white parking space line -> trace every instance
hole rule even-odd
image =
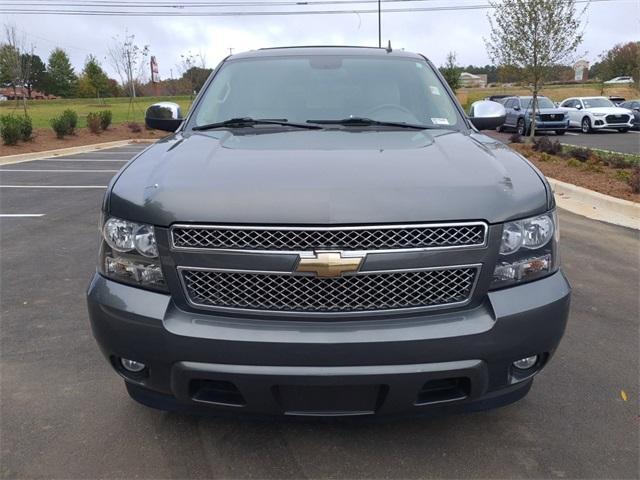
[[[60,186],[48,185],[0,185],[0,188],[20,188],[43,189],[104,189],[108,186],[90,185],[64,185]]]
[[[123,160],[125,159],[88,159],[66,158],[48,158],[46,159],[31,160],[28,162],[37,161],[60,162],[128,162],[130,159]],[[27,163],[26,161],[22,163]]]
[[[46,214],[0,214],[0,218],[4,218],[11,217],[9,218],[18,217],[41,217],[45,215]]]
[[[115,173],[120,170],[101,170],[63,169],[7,169],[0,169],[0,173],[3,172],[25,172],[48,173]]]
[[[578,136],[580,135],[579,133],[569,132],[565,132],[567,136],[568,135],[574,136]]]

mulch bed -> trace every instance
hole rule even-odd
[[[143,126],[141,131],[137,133],[132,132],[126,125],[114,125],[98,134],[91,133],[87,128],[83,128],[77,129],[74,135],[68,136],[63,139],[57,139],[52,129],[34,129],[33,134],[33,140],[26,142],[20,142],[14,146],[7,146],[0,143],[0,156],[28,153],[100,143],[114,141],[132,139],[130,140],[143,139],[159,139],[167,135],[168,133],[154,130],[146,130]]]
[[[535,151],[528,145],[519,144],[510,144],[509,146],[527,158],[547,176],[563,182],[569,183],[615,197],[640,203],[640,194],[633,194],[628,183],[616,177],[620,170],[600,164],[596,165],[586,162],[578,166],[569,165],[567,159],[555,156],[545,155]]]

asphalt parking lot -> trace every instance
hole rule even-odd
[[[125,161],[143,147],[133,145],[106,151],[0,166],[0,301],[2,321],[0,351],[1,384],[0,395],[0,478],[501,478],[638,478],[638,425],[639,233],[560,211],[563,266],[574,288],[572,311],[566,335],[553,361],[539,376],[524,400],[498,410],[433,419],[424,418],[325,420],[304,421],[194,417],[153,411],[130,400],[123,386],[99,352],[90,332],[85,305],[85,290],[96,265],[98,235],[98,214],[105,185]],[[627,133],[624,138],[640,139],[638,134]]]
[[[539,135],[546,135],[552,138],[557,138],[561,143],[583,147],[594,148],[624,153],[636,154],[640,153],[640,131],[636,130],[631,130],[626,133],[621,133],[614,130],[603,130],[587,134],[583,134],[577,130],[571,130],[563,136],[558,136],[553,133],[544,132]],[[507,143],[513,132],[509,131],[500,133],[496,132],[491,132],[491,136]]]

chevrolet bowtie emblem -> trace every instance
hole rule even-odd
[[[318,277],[331,278],[340,277],[343,273],[352,272],[356,272],[359,268],[365,255],[351,256],[343,257],[342,252],[336,251],[334,252],[316,252],[311,256],[301,256],[296,269],[297,272],[310,272],[315,273]]]

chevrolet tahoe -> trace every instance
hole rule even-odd
[[[133,158],[111,179],[102,206],[98,267],[87,292],[90,323],[100,349],[135,400],[147,406],[174,411],[320,416],[444,413],[494,408],[526,396],[536,375],[548,364],[565,330],[570,304],[570,287],[559,266],[559,231],[553,192],[541,171],[502,143],[480,133],[504,123],[505,107],[495,102],[479,101],[467,115],[435,66],[423,55],[380,48],[309,47],[264,49],[228,56],[212,73],[184,118],[177,103],[155,103],[145,112],[148,126],[172,132]]]

